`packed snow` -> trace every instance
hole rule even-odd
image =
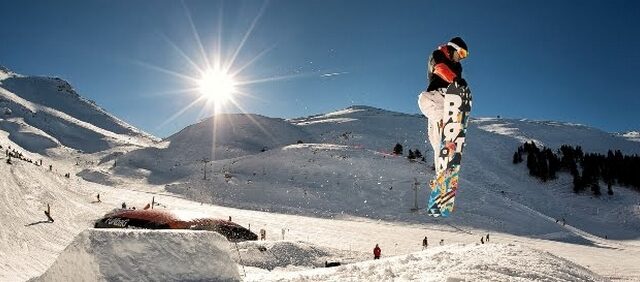
[[[180,209],[232,220],[254,231],[265,230],[267,240],[226,245],[242,281],[360,281],[383,280],[408,281],[529,281],[533,280],[640,281],[640,193],[627,188],[614,186],[614,195],[595,197],[587,193],[574,195],[568,174],[544,184],[529,176],[525,166],[511,164],[512,154],[523,141],[535,140],[553,149],[563,144],[581,145],[585,151],[602,153],[615,148],[626,154],[640,154],[640,143],[587,126],[550,121],[486,118],[472,119],[469,130],[455,212],[451,218],[430,219],[424,210],[427,194],[426,183],[433,175],[430,166],[432,152],[425,140],[426,121],[423,117],[364,106],[356,106],[324,114],[288,120],[248,114],[221,114],[188,127],[161,142],[107,114],[87,114],[105,111],[79,97],[66,82],[44,78],[30,78],[3,70],[0,79],[0,108],[10,109],[0,117],[0,147],[21,152],[23,158],[12,158],[10,165],[5,154],[0,155],[0,274],[0,281],[22,281],[41,276],[44,281],[68,272],[70,266],[81,264],[90,278],[100,262],[123,277],[136,274],[134,270],[117,266],[128,258],[95,260],[106,253],[95,253],[93,246],[76,242],[73,238],[98,238],[113,247],[122,239],[127,247],[149,246],[152,235],[176,243],[168,251],[176,264],[187,269],[190,256],[225,256],[220,252],[194,254],[190,248],[206,237],[182,231],[172,235],[126,230],[107,235],[91,229],[95,220],[120,205],[143,207],[154,197],[158,208]],[[420,149],[426,160],[409,161],[405,156],[409,150]],[[57,104],[39,96],[68,95],[69,103]],[[159,280],[173,279],[178,274],[165,267],[155,277]],[[372,260],[371,251],[375,244],[382,246],[382,260]],[[404,156],[390,153],[396,142],[404,146]],[[49,203],[54,222],[49,222],[43,213]],[[63,87],[59,94],[48,91],[49,83]],[[420,243],[428,235],[429,246],[423,250]],[[191,254],[188,259],[178,254],[183,249]],[[323,263],[341,263],[335,267],[325,268]],[[479,240],[490,233],[490,242]]]
[[[41,276],[30,281],[62,281],[66,282],[77,281],[241,281],[236,263],[231,259],[229,245],[226,239],[221,235],[213,232],[201,231],[134,230],[102,229],[88,229],[79,234],[75,238],[58,257],[51,267]]]
[[[424,251],[356,264],[344,265],[328,269],[318,269],[294,272],[290,271],[276,271],[272,272],[258,271],[246,281],[398,281],[607,281],[606,279],[576,264],[548,253],[513,244],[489,244],[483,245],[479,244],[460,244],[444,247],[437,247]]]

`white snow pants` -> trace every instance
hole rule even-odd
[[[433,149],[434,155],[434,166],[437,166],[437,152],[439,151],[440,141],[440,134],[438,131],[438,123],[443,119],[444,103],[444,93],[437,90],[428,92],[424,91],[418,96],[418,104],[421,111],[428,119],[428,123],[427,132],[429,141]]]

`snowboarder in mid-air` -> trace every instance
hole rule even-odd
[[[435,172],[434,178],[430,183],[431,191],[427,208],[429,215],[434,217],[447,216],[453,211],[455,198],[458,187],[459,172],[472,100],[471,92],[466,82],[462,77],[462,66],[460,62],[468,56],[468,46],[460,37],[454,37],[449,42],[438,47],[429,58],[427,71],[429,84],[426,91],[422,92],[417,99],[421,111],[428,119],[428,138],[434,152],[433,165]]]
[[[426,92],[422,92],[419,96],[418,104],[423,114],[428,117],[428,137],[434,152],[438,151],[440,143],[439,124],[443,117],[444,105],[444,97],[446,89],[452,83],[457,82],[461,85],[466,86],[466,82],[462,77],[462,66],[460,61],[468,57],[468,49],[466,44],[459,36],[451,39],[448,43],[440,46],[433,52],[429,58],[427,69],[427,75],[429,83]],[[437,162],[437,154],[434,153],[434,167]]]

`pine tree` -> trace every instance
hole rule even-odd
[[[614,180],[613,177],[612,165],[613,166],[611,155],[612,157],[612,154],[607,156],[607,160],[602,170],[602,178],[608,189],[608,194],[612,196],[613,192],[611,188]],[[611,153],[611,151],[608,152]]]
[[[539,175],[538,174],[538,170],[537,172],[538,166],[536,156],[536,154],[534,153],[529,153],[527,156],[527,167],[529,170],[530,175],[535,176]]]
[[[394,147],[393,149],[393,153],[397,155],[402,155],[403,153],[403,146],[401,144],[397,143]]]
[[[410,149],[408,153],[407,159],[408,158],[410,160],[415,160],[416,157],[413,151]]]
[[[542,153],[538,155],[537,167],[538,175],[542,180],[544,182],[546,182],[549,178],[549,166],[546,158],[544,153]]]
[[[576,156],[575,154],[576,158],[580,161],[582,161],[582,160],[584,156],[584,154],[582,150],[581,146],[577,146],[575,150]]]
[[[597,180],[596,182],[592,183],[591,188],[591,189],[595,196],[599,196],[601,195],[600,186]]]
[[[422,159],[423,157],[422,153],[421,153],[417,148],[414,152],[416,159]]]
[[[550,149],[546,149],[545,151],[549,167],[548,174],[549,179],[555,179],[557,178],[556,173],[559,171],[560,167],[560,161],[557,155],[553,153],[554,152]]]
[[[579,193],[582,189],[583,191],[582,181],[581,177],[577,174],[573,176],[573,190],[575,193]]]

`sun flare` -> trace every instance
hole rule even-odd
[[[198,82],[199,88],[200,93],[208,99],[218,104],[226,101],[230,99],[236,91],[236,82],[232,76],[227,73],[223,71],[217,70],[207,70],[202,76]]]

